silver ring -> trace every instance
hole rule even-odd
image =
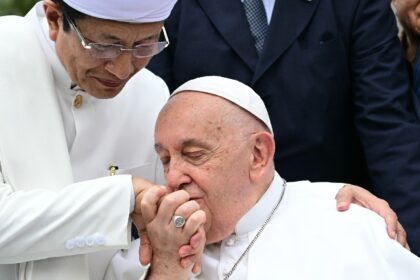
[[[176,228],[181,228],[185,225],[185,221],[186,221],[184,217],[182,216],[176,215],[174,216],[173,217],[173,221],[174,223]]]

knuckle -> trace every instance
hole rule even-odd
[[[405,232],[404,228],[400,227],[398,227],[398,233],[399,235],[404,237],[404,239],[407,235],[406,230]]]
[[[380,203],[382,207],[386,208],[390,208],[388,202],[382,199],[380,199]]]
[[[339,194],[343,195],[346,194],[348,195],[350,191],[350,186],[346,184],[347,185],[345,185],[339,189],[338,195]]]
[[[189,195],[188,192],[187,192],[184,190],[178,190],[174,192],[173,193],[173,194],[182,199],[187,200],[189,199]]]
[[[348,192],[350,193],[354,193],[356,192],[358,187],[354,185],[350,184],[346,184],[343,188]]]
[[[386,217],[384,217],[388,220],[398,221],[397,220],[397,215],[392,211],[393,212],[386,213]]]
[[[173,205],[176,201],[175,197],[174,197],[170,195],[169,195],[165,197],[164,198],[162,202],[163,203],[171,205]]]
[[[398,218],[397,214],[393,211],[391,210],[392,211],[390,215],[392,216],[392,218],[396,220],[397,222]]]
[[[207,216],[206,218],[206,213],[202,210],[198,210],[198,212],[197,210],[198,214],[203,222],[203,223],[206,222]]]
[[[192,223],[196,224],[201,223],[201,219],[202,220],[199,216],[200,215],[191,215],[189,219],[190,219]]]
[[[137,199],[135,203],[137,204],[139,203],[141,207],[147,207],[151,204],[148,199],[143,199],[139,201]]]
[[[194,209],[198,209],[200,206],[197,201],[193,200],[191,200],[189,201],[192,206]]]

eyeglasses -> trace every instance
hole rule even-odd
[[[132,53],[133,57],[138,58],[145,58],[153,56],[161,52],[165,48],[169,45],[169,40],[164,26],[162,26],[162,30],[164,37],[165,41],[161,41],[149,43],[144,43],[136,45],[132,48],[127,48],[123,45],[119,44],[111,44],[91,42],[87,43],[86,40],[76,26],[73,20],[68,16],[64,15],[69,24],[71,29],[74,31],[81,43],[84,49],[88,50],[92,56],[96,58],[107,59],[112,59],[117,57],[124,51],[128,51]]]

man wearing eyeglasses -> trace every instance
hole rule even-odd
[[[147,179],[157,183],[162,182],[159,160],[154,151],[154,125],[159,111],[168,98],[168,90],[162,80],[144,68],[152,57],[169,44],[162,22],[169,14],[175,0],[89,0],[45,0],[36,5],[25,18],[0,17],[0,87],[0,279],[62,280],[107,279],[139,279],[137,242],[130,243],[131,214],[137,226],[141,227],[140,203],[144,189],[153,185]],[[188,244],[192,250],[183,253],[180,247],[181,265],[198,269],[197,253],[204,237],[196,233]],[[397,230],[395,215],[388,207],[378,207],[383,216],[388,216],[391,231]],[[141,259],[144,264],[151,258],[150,251],[141,250]],[[142,242],[148,247],[143,234]],[[161,34],[164,40],[159,41]]]
[[[8,16],[0,19],[1,40],[0,45],[0,215],[0,280],[26,279],[39,280],[138,279],[138,275],[130,269],[138,266],[138,243],[131,243],[132,251],[119,251],[130,247],[131,212],[137,213],[141,190],[152,184],[142,178],[159,183],[161,171],[153,146],[153,132],[156,116],[170,94],[163,81],[144,68],[152,57],[168,45],[168,40],[159,41],[161,34],[166,38],[163,21],[169,15],[175,0],[110,1],[46,0],[37,4],[25,18]]]

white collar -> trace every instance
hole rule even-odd
[[[254,206],[240,219],[235,228],[235,233],[238,235],[246,234],[262,226],[280,197],[282,192],[284,180],[280,176],[276,171],[274,177],[274,178],[267,190]]]
[[[56,53],[55,46],[54,42],[49,38],[49,29],[46,17],[44,11],[43,6],[43,2],[38,2],[31,11],[27,15],[33,23],[37,35],[48,60],[52,68],[53,73],[56,84],[63,92],[69,92],[72,82],[67,72],[58,57]]]

